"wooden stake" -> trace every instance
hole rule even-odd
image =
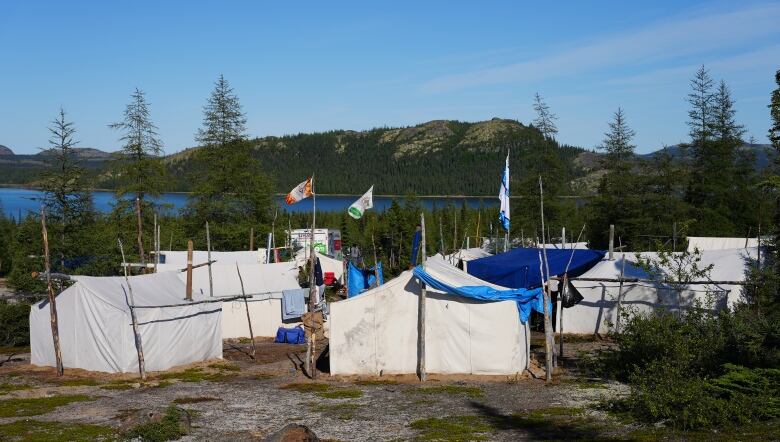
[[[207,259],[208,263],[209,287],[209,293],[210,297],[213,297],[213,286],[211,256],[210,232],[208,221],[205,225],[206,230],[207,242]]]
[[[154,273],[157,273],[157,263],[158,265],[157,258],[158,255],[157,250],[158,252],[157,245],[157,215],[158,214],[154,213],[153,230],[153,249],[155,254],[154,265]]]
[[[192,240],[188,240],[187,261],[187,269],[186,286],[186,290],[185,299],[191,301],[192,299],[192,288],[193,256],[193,244]]]
[[[140,376],[142,380],[146,380],[145,362],[142,341],[138,328],[138,323],[135,311],[134,297],[128,275],[128,266],[123,264],[125,279],[128,289],[128,298],[129,296],[128,304],[130,311],[132,324],[137,352]],[[118,241],[123,263],[126,264],[126,261],[122,243],[119,238]]]
[[[311,180],[313,203],[313,208],[312,225],[310,239],[310,252],[309,297],[309,313],[314,314],[316,297],[317,290],[315,274],[316,256],[315,248],[316,210],[316,194],[314,191],[314,174]],[[306,370],[312,379],[316,379],[317,375],[316,364],[316,358],[314,341],[316,340],[316,335],[313,331],[313,317],[311,326],[312,332],[307,343]]]
[[[554,351],[554,338],[551,319],[550,304],[549,269],[548,267],[546,279],[542,270],[541,253],[540,255],[540,272],[542,272],[542,280],[544,283],[544,314],[545,336],[546,366],[546,380],[548,383],[552,381],[553,355]],[[547,264],[546,255],[546,242],[544,238],[544,215],[543,192],[542,178],[539,175],[540,199],[540,207],[542,235],[543,239],[542,250],[545,258],[543,263]]]
[[[619,286],[617,304],[616,332],[620,334],[620,321],[622,309],[622,295],[624,282],[625,262],[625,253],[623,253],[621,267],[620,279]]]
[[[140,199],[137,195],[136,200],[135,208],[137,221],[137,240],[139,251],[141,264],[145,264],[145,256],[143,244],[142,230],[142,226],[141,205]]]
[[[253,227],[250,228],[249,247],[249,251],[253,251],[254,249],[254,231]]]
[[[481,248],[481,230],[480,232],[481,224],[481,209],[479,209],[478,212],[478,219],[476,231],[476,246],[477,248]]]
[[[614,225],[610,223],[609,234],[609,253],[608,251],[609,257],[607,258],[611,261],[614,260]]]
[[[380,275],[378,265],[378,261],[374,239],[374,235],[373,232],[371,236],[372,240],[372,243],[373,251],[375,266],[375,276],[376,280],[375,285],[377,287],[381,285]]]
[[[426,303],[427,293],[425,284],[421,283],[421,291],[418,302],[418,374],[421,382],[425,382],[427,377],[425,360],[426,356],[425,347],[426,315]],[[427,257],[426,244],[426,235],[424,213],[421,213],[421,236],[422,264],[424,270]]]
[[[250,356],[253,360],[255,358],[256,350],[251,319],[249,310],[248,306],[248,302],[245,291],[242,278],[238,264],[236,262],[236,268],[237,272],[240,282],[247,318],[250,336],[252,347],[252,351]]]
[[[43,240],[46,277],[47,281],[47,289],[50,312],[50,319],[55,355],[57,375],[62,377],[64,373],[58,329],[58,319],[56,305],[56,300],[52,284],[51,276],[49,250],[48,237],[44,207],[42,205],[41,210],[42,234]]]
[[[157,271],[157,266],[159,265],[161,248],[161,238],[160,234],[161,230],[161,225],[157,224],[156,239],[156,244],[157,244],[156,248],[155,269],[155,274]]]

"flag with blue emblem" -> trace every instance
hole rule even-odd
[[[509,189],[509,155],[507,155],[504,171],[502,177],[501,185],[499,193],[500,207],[499,218],[505,230],[509,232],[510,226],[510,212]]]

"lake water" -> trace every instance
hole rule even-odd
[[[6,215],[16,218],[25,216],[31,212],[38,213],[40,209],[42,192],[34,189],[12,188],[0,188],[0,205]],[[498,207],[498,199],[489,197],[476,198],[472,197],[422,197],[418,199],[428,208],[441,207],[451,203],[458,207],[465,201],[468,207],[472,208],[485,207]],[[317,199],[317,211],[345,211],[360,195],[349,196],[319,195]],[[188,195],[183,193],[162,193],[155,201],[170,206],[167,210],[176,211],[185,206]],[[93,196],[95,207],[98,211],[107,212],[111,210],[116,201],[114,193],[106,191],[94,191]],[[280,208],[292,212],[308,212],[312,210],[313,198],[308,198],[292,206],[285,205],[284,196],[276,196],[275,199]],[[374,196],[374,210],[383,211],[389,208],[394,198],[385,196]],[[402,203],[403,197],[395,199]]]

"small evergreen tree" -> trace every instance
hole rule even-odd
[[[694,146],[699,145],[709,140],[711,136],[711,130],[713,118],[712,111],[714,97],[712,91],[713,81],[710,76],[708,70],[702,65],[690,82],[691,87],[691,91],[688,95],[687,100],[690,105],[688,125],[690,129],[689,133]]]
[[[50,167],[42,175],[42,189],[44,193],[44,200],[51,237],[60,239],[51,243],[51,253],[53,257],[59,257],[60,270],[65,271],[65,260],[76,256],[85,251],[83,247],[85,238],[81,238],[94,220],[94,214],[91,194],[87,191],[84,180],[84,171],[73,148],[77,143],[74,137],[76,131],[73,123],[66,120],[66,112],[61,108],[58,115],[49,128],[51,136],[49,140],[50,149],[45,151]]]
[[[196,140],[205,146],[224,146],[230,143],[246,139],[245,128],[246,120],[238,98],[223,75],[220,76],[203,110],[204,114],[203,127],[196,133]]]
[[[116,162],[116,167],[120,180],[116,193],[120,197],[130,194],[136,198],[137,209],[141,212],[137,217],[137,242],[141,263],[145,262],[142,225],[144,201],[146,195],[158,196],[163,184],[164,168],[161,159],[163,152],[162,144],[157,133],[157,127],[152,123],[149,107],[143,91],[136,89],[131,96],[131,101],[126,107],[123,120],[109,125],[110,128],[120,131],[122,135],[120,141],[124,142],[119,158]],[[124,208],[120,205],[120,209],[129,209],[133,205],[127,205],[125,200]]]
[[[533,108],[537,115],[537,117],[533,122],[534,126],[547,138],[554,139],[558,132],[555,122],[557,120],[557,116],[553,113],[551,111],[549,107],[537,91],[534,98]]]

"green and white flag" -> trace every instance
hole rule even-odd
[[[355,219],[360,219],[364,214],[366,210],[373,207],[373,184],[371,188],[348,208],[348,214]]]

